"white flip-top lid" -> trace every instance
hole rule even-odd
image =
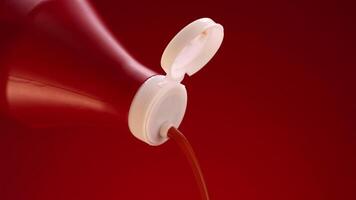
[[[186,110],[187,102],[187,92],[185,87],[181,82],[185,74],[192,75],[198,71],[212,58],[219,48],[223,39],[223,27],[212,20],[208,18],[202,18],[191,23],[185,27],[173,38],[164,51],[161,60],[161,65],[166,73],[166,76],[160,75],[152,76],[143,83],[137,92],[131,104],[128,119],[129,128],[135,137],[151,145],[159,145],[168,140],[167,134],[168,128],[173,126],[178,128],[183,119]]]
[[[216,23],[210,18],[201,18],[189,24],[180,31],[170,42],[165,49],[161,58],[161,65],[163,69],[167,74],[167,78],[174,80],[179,82],[183,80],[185,74],[192,75],[204,67],[215,54],[219,48],[223,40],[224,35],[223,28],[220,24]]]

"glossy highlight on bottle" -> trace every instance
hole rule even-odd
[[[3,94],[1,107],[7,112],[2,114],[33,127],[38,127],[89,124],[95,122],[107,123],[126,122],[129,108],[134,95],[141,84],[155,73],[132,58],[103,24],[90,5],[85,1],[58,0],[60,1],[43,1],[27,13],[28,17],[17,19],[22,21],[17,23],[20,27],[17,36],[7,48],[1,68],[6,74],[2,75],[1,79]],[[18,1],[17,7],[20,11],[21,3]]]

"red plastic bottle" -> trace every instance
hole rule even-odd
[[[93,9],[86,1],[76,0],[39,0],[35,1],[9,1],[5,20],[9,31],[5,36],[9,42],[1,47],[2,59],[0,66],[1,70],[0,85],[0,101],[1,115],[13,119],[31,127],[66,126],[75,126],[79,124],[128,122],[132,133],[138,138],[153,146],[163,143],[167,138],[162,138],[161,127],[165,130],[172,125],[178,127],[184,115],[187,101],[185,88],[180,82],[186,73],[190,75],[195,73],[211,59],[221,44],[223,35],[222,27],[209,19],[202,19],[192,23],[176,36],[167,48],[162,59],[162,65],[168,76],[159,75],[138,62],[130,56],[102,23]]]
[[[13,46],[16,47],[8,52],[4,67],[8,69],[8,79],[6,91],[6,96],[10,115],[31,126],[47,126],[57,124],[88,123],[92,120],[99,120],[106,116],[104,121],[111,117],[126,120],[131,100],[139,87],[146,79],[155,73],[140,64],[125,51],[102,24],[90,6],[84,1],[75,1],[62,0],[39,3],[28,15],[21,34]]]

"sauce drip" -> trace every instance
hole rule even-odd
[[[204,179],[203,174],[196,156],[194,151],[191,145],[186,137],[177,129],[173,127],[171,127],[168,131],[168,137],[172,139],[176,142],[187,159],[191,167],[196,180],[197,184],[199,188],[200,194],[203,200],[209,200],[209,196],[208,191],[205,180]]]

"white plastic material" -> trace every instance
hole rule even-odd
[[[191,23],[182,29],[170,42],[165,49],[161,58],[161,65],[164,70],[170,78],[174,79],[180,82],[184,77],[185,74],[192,75],[198,71],[207,64],[209,60],[213,57],[219,48],[222,42],[224,34],[223,31],[223,27],[215,22],[209,18],[201,18]]]
[[[154,76],[145,81],[136,94],[132,102],[129,113],[128,122],[130,130],[135,137],[151,145],[159,145],[163,143],[168,139],[167,134],[169,127],[173,126],[177,128],[183,119],[185,113],[187,102],[187,93],[185,87],[180,83],[183,79],[185,74],[192,75],[201,69],[215,54],[221,45],[223,38],[223,27],[212,20],[208,18],[202,18],[191,23],[182,29],[170,42],[163,53],[161,60],[161,65],[167,76],[160,75]]]
[[[167,81],[166,76],[161,75],[157,75],[148,79],[139,89],[134,98],[130,108],[128,121],[130,130],[135,137],[151,145],[158,145],[164,143],[167,139],[167,137],[161,137],[160,130],[162,125],[168,122],[177,128],[183,119],[187,103],[187,93],[184,85],[171,81]]]

